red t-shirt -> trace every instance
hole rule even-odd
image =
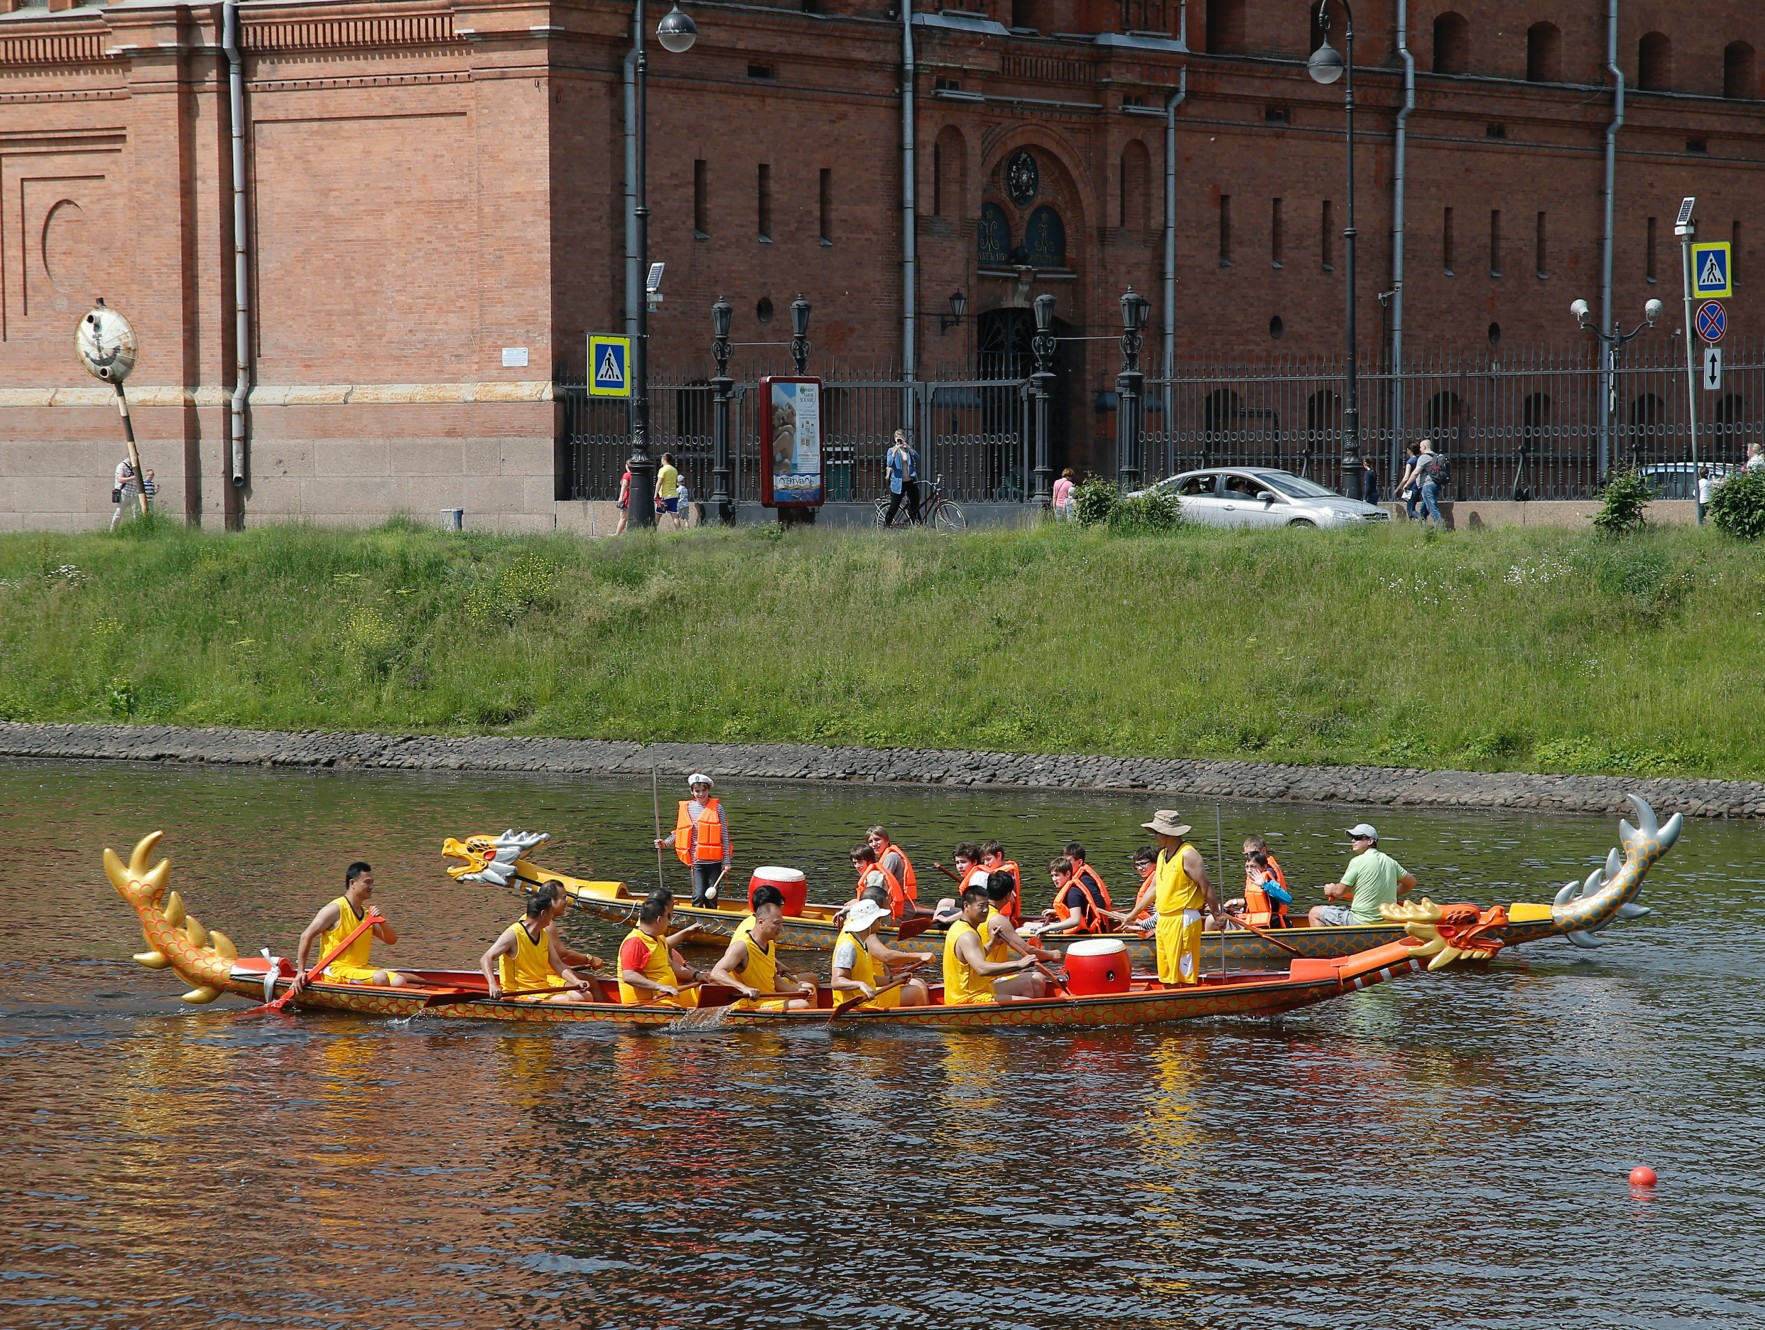
[[[628,937],[621,945],[618,957],[618,963],[621,971],[629,969],[642,974],[649,963],[652,948],[641,936],[634,935]]]

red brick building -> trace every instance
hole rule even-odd
[[[207,523],[297,517],[348,522],[460,506],[474,524],[531,529],[584,521],[564,490],[557,380],[582,371],[585,333],[622,331],[631,312],[625,71],[633,16],[630,4],[487,0],[240,4],[244,231],[236,238],[223,6],[147,2],[80,8],[0,0],[0,230],[0,526],[82,527],[103,519],[119,442],[109,390],[84,378],[71,355],[72,326],[95,295],[132,317],[144,348],[129,388],[163,506]],[[699,42],[680,56],[649,42],[649,257],[668,263],[664,303],[651,318],[653,372],[708,375],[711,301],[729,297],[737,342],[785,341],[796,294],[812,301],[815,369],[1021,370],[1030,301],[1052,291],[1063,335],[1058,464],[1090,462],[1103,427],[1094,406],[1119,369],[1120,295],[1130,284],[1151,301],[1145,364],[1335,354],[1343,344],[1344,89],[1312,82],[1304,64],[1320,35],[1306,4],[1231,0],[972,0],[973,9],[899,13],[892,0],[694,1]],[[1765,190],[1755,54],[1765,16],[1737,0],[1690,7],[1661,0],[1537,0],[1529,10],[1486,0],[1363,0],[1355,15],[1359,348],[1363,361],[1521,345],[1582,346],[1567,307],[1579,295],[1600,311],[1608,251],[1614,318],[1658,294],[1678,326],[1677,202],[1696,194],[1700,239],[1733,240],[1739,281],[1749,280]],[[235,239],[245,245],[245,356],[236,341]],[[737,368],[784,369],[783,348],[738,348]],[[240,440],[228,409],[244,359],[251,383]],[[1754,328],[1741,287],[1730,309],[1736,332]],[[1396,287],[1402,170],[1401,298],[1378,300]],[[1608,142],[1614,191],[1607,237]]]

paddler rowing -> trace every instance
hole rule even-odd
[[[882,1008],[925,1005],[930,999],[926,985],[917,978],[907,978],[898,988],[888,989],[891,980],[889,967],[927,964],[934,958],[930,952],[902,952],[889,947],[877,938],[877,930],[889,916],[889,911],[875,900],[861,899],[851,907],[832,954],[831,986],[836,1004],[862,995],[861,1008]],[[877,989],[887,989],[879,995]]]
[[[589,980],[579,977],[562,956],[562,948],[551,926],[565,906],[563,894],[544,887],[528,898],[523,918],[508,926],[481,958],[480,968],[487,981],[487,996],[494,1001],[507,993],[527,1001],[589,1001]],[[587,956],[588,968],[599,969],[602,962]]]
[[[299,938],[295,976],[288,995],[295,997],[306,987],[309,955],[315,938],[320,941],[320,956],[328,955],[361,925],[367,914],[374,887],[373,869],[365,861],[355,861],[346,869],[345,892],[317,912]],[[397,942],[397,933],[382,915],[331,961],[319,977],[329,981],[400,987],[408,981],[396,971],[371,964],[372,942],[377,939],[389,947]]]

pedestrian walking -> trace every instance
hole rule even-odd
[[[891,525],[904,499],[907,505],[910,524],[919,525],[921,521],[918,475],[919,455],[908,439],[904,430],[897,429],[886,458],[890,493],[890,500],[885,517],[885,528]]]
[[[1700,525],[1704,522],[1707,510],[1713,495],[1714,484],[1708,465],[1700,465],[1696,482],[1697,520]]]
[[[1416,520],[1421,497],[1420,482],[1418,475],[1420,451],[1419,444],[1412,442],[1406,446],[1404,469],[1397,485],[1397,496],[1405,503],[1405,515],[1408,520]]]
[[[1420,482],[1422,506],[1428,520],[1441,527],[1445,525],[1439,506],[1440,490],[1450,482],[1450,464],[1444,455],[1436,452],[1431,440],[1423,439],[1420,443],[1421,454],[1418,460],[1418,478]]]
[[[114,531],[130,508],[140,495],[139,482],[132,462],[126,458],[115,467],[112,498],[114,509],[109,530]]]
[[[627,530],[629,517],[631,474],[628,464],[620,480],[617,503],[619,514],[614,534],[622,534]]]
[[[1362,498],[1365,503],[1373,505],[1378,504],[1380,489],[1377,476],[1371,456],[1363,456],[1362,485]]]
[[[1054,484],[1052,492],[1052,510],[1055,517],[1060,520],[1071,520],[1074,515],[1072,509],[1072,496],[1076,482],[1076,472],[1071,468],[1065,468]]]
[[[679,529],[679,473],[671,453],[665,451],[661,456],[661,465],[657,472],[655,500],[658,530],[660,529],[662,516],[667,515],[675,517],[675,528]]]

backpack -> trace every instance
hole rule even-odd
[[[1449,459],[1443,454],[1435,453],[1424,478],[1433,480],[1437,486],[1443,488],[1451,483],[1451,469]]]

